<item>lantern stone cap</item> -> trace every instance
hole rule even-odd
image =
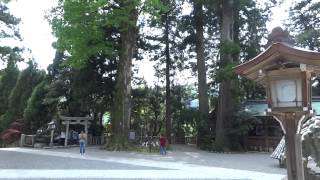
[[[320,74],[320,52],[311,51],[295,47],[292,46],[284,42],[276,42],[269,46],[266,50],[247,62],[246,62],[235,67],[234,68],[235,73],[239,75],[244,76],[252,80],[257,80],[262,73],[267,71],[279,69],[296,67],[300,67],[300,64],[304,64],[308,67],[312,67],[313,71]]]

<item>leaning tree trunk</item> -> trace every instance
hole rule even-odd
[[[120,49],[120,53],[117,74],[116,83],[114,92],[114,96],[113,105],[111,113],[111,119],[112,131],[111,142],[108,143],[109,147],[116,150],[126,149],[128,145],[128,133],[130,118],[130,114],[131,106],[130,108],[131,86],[131,70],[133,54],[136,42],[137,30],[136,24],[138,15],[133,3],[135,2],[128,1],[124,1],[121,5],[130,7],[132,8],[128,8],[130,12],[128,14],[130,23],[124,23],[120,29]]]
[[[165,44],[165,55],[166,67],[165,71],[166,79],[166,112],[165,116],[166,122],[166,133],[167,139],[169,144],[171,144],[171,103],[170,84],[170,71],[171,65],[169,41],[169,22],[168,11],[165,15],[165,32],[164,36]]]
[[[194,4],[195,25],[196,31],[196,47],[197,59],[198,81],[198,93],[199,103],[200,119],[198,127],[198,137],[197,144],[200,148],[202,144],[206,142],[206,137],[207,139],[209,135],[208,124],[208,115],[209,111],[208,98],[208,89],[206,79],[206,69],[204,51],[204,30],[203,25],[204,27],[203,11],[202,6],[203,6],[201,1],[195,1]]]
[[[230,142],[226,135],[226,131],[230,126],[233,105],[232,100],[232,95],[231,91],[232,87],[232,79],[222,79],[219,88],[218,111],[217,115],[216,130],[215,143],[217,148],[227,148],[230,146],[229,142]],[[222,16],[221,39],[221,45],[225,45],[229,44],[233,42],[233,22],[234,24],[233,16],[233,6],[234,0],[222,0]],[[230,53],[220,51],[221,57],[219,65],[221,69],[225,67],[229,64],[233,62],[233,60]],[[225,47],[221,49],[226,49]]]

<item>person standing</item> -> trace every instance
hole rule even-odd
[[[162,134],[160,134],[160,140],[159,138],[160,144],[160,155],[166,155],[166,139],[164,135]]]
[[[79,133],[79,138],[80,152],[81,155],[85,155],[85,149],[86,135],[82,130],[80,134]]]

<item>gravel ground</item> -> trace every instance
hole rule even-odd
[[[80,179],[78,178],[92,179],[96,178],[111,179],[225,179],[233,179],[242,180],[246,179],[255,180],[279,180],[285,177],[286,170],[278,167],[278,162],[270,158],[268,153],[210,153],[198,150],[196,148],[188,146],[173,146],[166,157],[155,154],[142,154],[131,152],[112,152],[103,150],[98,147],[88,147],[84,157],[80,155],[78,148],[58,149],[44,149],[12,148],[0,149],[0,178],[47,178],[52,179],[57,178]]]
[[[196,149],[196,148],[192,146],[178,145],[174,145],[171,151],[168,152],[167,156],[162,156],[155,154],[146,154],[130,152],[113,152],[102,150],[98,147],[95,147],[87,149],[87,155],[91,157],[100,157],[112,159],[115,158],[120,159],[122,158],[135,160],[136,159],[143,160],[147,160],[182,163],[180,164],[198,165],[212,167],[230,168],[231,169],[248,170],[260,172],[269,173],[286,174],[286,170],[284,168],[280,168],[277,160],[270,158],[270,153],[259,152],[237,153],[212,153]],[[77,154],[79,150],[76,148],[72,148],[68,149],[51,149],[48,151],[68,153],[72,153]]]
[[[127,164],[113,162],[112,164],[106,162],[88,159],[84,161],[83,159],[77,158],[70,158],[66,159],[65,157],[50,156],[46,155],[36,155],[28,153],[19,152],[5,151],[0,151],[0,155],[1,159],[0,164],[0,169],[51,169],[51,170],[55,169],[59,170],[60,169],[66,169],[66,170],[70,169],[93,170],[151,170],[160,170],[165,168],[156,168],[144,166],[129,165]]]

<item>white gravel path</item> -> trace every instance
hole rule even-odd
[[[154,169],[139,169],[135,170],[129,169],[119,169],[101,170],[92,169],[88,170],[78,169],[70,169],[66,170],[62,169],[33,169],[0,169],[0,178],[67,178],[76,179],[80,178],[129,179],[229,179],[270,180],[280,180],[284,178],[286,173],[285,169],[279,168],[276,160],[270,159],[268,153],[234,153],[230,154],[216,153],[210,153],[198,150],[195,148],[184,146],[173,146],[173,151],[170,151],[167,156],[134,153],[130,152],[111,152],[100,149],[96,147],[87,149],[87,153],[83,158],[78,154],[78,148],[62,149],[48,149],[10,148],[0,149],[0,151],[7,151],[47,156],[64,157],[67,161],[69,158],[76,159],[83,159],[83,163],[94,161],[105,162],[107,166],[116,163],[120,163],[139,167],[143,166],[156,168]]]

